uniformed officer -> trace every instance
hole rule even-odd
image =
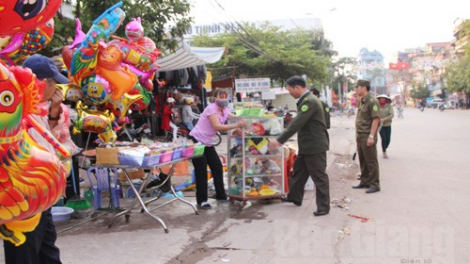
[[[316,199],[317,209],[314,213],[315,216],[320,216],[328,214],[330,209],[329,183],[329,179],[326,173],[326,152],[329,148],[329,138],[325,122],[321,101],[310,93],[306,86],[305,80],[298,76],[293,76],[286,81],[286,86],[291,96],[298,100],[297,105],[298,114],[287,129],[275,140],[270,141],[270,149],[278,148],[297,132],[298,138],[299,152],[296,160],[294,166],[293,174],[290,183],[290,190],[287,196],[280,199],[284,202],[289,202],[301,207],[304,194],[304,188],[310,174],[316,188]]]
[[[366,80],[357,80],[356,92],[361,98],[356,119],[356,135],[357,147],[361,171],[361,182],[356,186],[352,187],[356,189],[367,188],[366,193],[374,193],[380,191],[379,170],[379,166],[377,158],[377,151],[376,147],[377,141],[377,131],[380,119],[379,110],[379,104],[377,99],[370,95],[370,82]]]
[[[330,109],[327,103],[323,101],[321,101],[324,113],[325,121],[325,123],[328,130],[330,127]],[[314,88],[313,87],[310,91],[318,98],[320,98],[320,92],[318,89]]]

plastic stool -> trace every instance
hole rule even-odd
[[[113,208],[119,208],[120,205],[119,200],[119,195],[118,174],[116,168],[106,168],[90,167],[87,171],[87,175],[93,190],[94,198],[94,209],[97,210],[101,208],[101,204],[102,192],[110,192],[111,190],[110,196],[112,203]],[[91,175],[94,170],[95,180],[94,182]],[[109,173],[112,172],[112,174]]]

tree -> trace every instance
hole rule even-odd
[[[355,70],[357,63],[356,59],[352,57],[340,57],[337,61],[333,63],[330,69],[331,82],[329,85],[335,92],[335,93],[339,95],[342,93],[338,89],[338,82],[340,85],[343,89],[343,83],[347,81],[347,87],[348,91],[354,90],[354,86],[356,81]]]
[[[178,40],[171,38],[175,36],[182,36],[189,27],[192,20],[189,16],[190,8],[190,4],[188,0],[122,0],[124,3],[122,7],[126,14],[126,18],[123,25],[130,21],[131,18],[142,17],[142,24],[145,30],[145,35],[154,41],[159,49],[164,49],[166,48],[175,49]],[[80,18],[82,25],[82,30],[86,33],[90,27],[94,19],[98,17],[107,9],[121,0],[111,0],[107,1],[97,0],[69,0],[63,2],[74,5],[73,12],[76,18]],[[75,21],[64,17],[59,11],[55,21],[56,34],[45,52],[49,54],[60,52],[61,48],[69,43],[75,34]],[[124,37],[124,26],[121,26],[115,34]]]
[[[312,37],[316,34],[311,30],[291,30],[283,31],[278,27],[274,26],[267,22],[257,25],[245,23],[237,27],[233,27],[231,31],[211,37],[203,34],[195,37],[193,41],[195,46],[203,46],[212,47],[223,46],[227,48],[226,55],[218,62],[210,66],[214,76],[229,76],[244,75],[252,77],[269,77],[273,80],[281,83],[291,76],[306,74],[310,83],[316,82],[326,84],[329,82],[329,74],[328,70],[331,62],[330,58],[322,54],[322,51],[314,50],[312,43]]]
[[[412,85],[413,89],[410,92],[410,96],[414,99],[424,99],[430,96],[430,92],[427,88],[427,87],[425,83],[416,83]]]

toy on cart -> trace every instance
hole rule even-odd
[[[273,151],[269,150],[269,141],[276,138],[280,133],[283,122],[282,118],[272,117],[244,117],[247,123],[247,127],[243,129],[237,129],[229,133],[228,148],[229,157],[228,160],[229,196],[231,200],[241,201],[243,208],[251,205],[250,200],[261,200],[276,199],[284,196],[284,164],[283,151],[275,150]],[[237,121],[235,120],[229,120],[229,124]]]

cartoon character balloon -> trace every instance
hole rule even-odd
[[[118,47],[122,50],[123,56],[123,62],[129,66],[132,72],[138,76],[140,84],[150,91],[154,90],[152,81],[155,71],[160,67],[157,63],[157,60],[161,53],[156,47],[155,43],[149,38],[144,36],[144,30],[141,24],[141,18],[135,18],[126,25],[126,35],[128,39],[121,38],[113,35],[114,40],[109,43],[119,46]]]
[[[29,31],[25,33],[19,33],[14,36],[6,47],[0,51],[0,56],[8,60],[12,65],[20,63],[30,55],[34,54],[43,49],[49,44],[53,36],[54,32],[54,21],[55,20],[51,19],[39,27]]]
[[[111,99],[112,88],[108,81],[99,75],[94,75],[87,77],[82,80],[81,90],[83,95],[83,98],[95,105],[99,105],[103,104],[107,102]]]
[[[142,95],[142,98],[134,102],[130,107],[130,109],[135,111],[142,110],[146,109],[150,103],[152,96],[152,92],[148,91],[138,83],[128,94],[131,95]]]
[[[139,16],[138,18],[134,18],[126,25],[125,29],[125,33],[128,38],[129,39],[135,42],[136,42],[144,36],[144,29],[142,25],[141,24],[141,19]]]
[[[130,95],[126,93],[121,99],[114,101],[115,100],[110,100],[104,107],[104,109],[106,109],[112,112],[117,117],[119,117],[119,123],[125,122],[127,113],[131,106],[133,104],[137,101],[142,98],[141,94]]]
[[[73,134],[81,133],[81,131],[88,132],[97,133],[99,139],[103,142],[114,142],[117,137],[113,129],[113,123],[115,120],[115,116],[107,110],[103,112],[101,112],[94,110],[90,110],[79,101],[78,101],[76,105],[76,111],[78,115],[78,118],[75,122],[73,129]]]
[[[74,102],[79,101],[77,100],[82,99],[82,93],[80,87],[77,86],[72,83],[68,83],[70,84],[57,84],[57,87],[62,91],[64,99],[66,100]]]
[[[29,31],[45,23],[55,16],[62,3],[62,0],[36,0],[32,1],[18,0],[0,0],[0,36],[12,36],[18,33]]]
[[[94,21],[92,26],[86,35],[85,39],[75,51],[74,51],[70,67],[71,71],[71,81],[79,85],[82,79],[91,75],[98,62],[98,42],[107,39],[111,34],[115,32],[122,23],[125,17],[125,14],[123,10],[119,8],[123,2],[119,2],[107,10],[99,17]]]
[[[117,100],[122,97],[125,93],[129,91],[135,86],[138,81],[137,76],[131,72],[128,66],[123,67],[121,66],[122,60],[122,53],[119,47],[113,44],[107,45],[103,43],[99,43],[99,56],[97,65],[93,71],[98,75],[100,75],[109,82],[113,89],[112,99]]]
[[[55,204],[65,191],[66,171],[57,156],[36,143],[29,135],[27,131],[26,122],[22,122],[27,114],[39,114],[37,106],[40,100],[40,91],[44,88],[44,84],[36,79],[30,70],[17,67],[8,68],[0,62],[0,122],[0,169],[0,237],[17,245],[24,243],[25,239],[24,232],[30,232],[37,226],[42,212]],[[61,145],[56,140],[57,146]]]

